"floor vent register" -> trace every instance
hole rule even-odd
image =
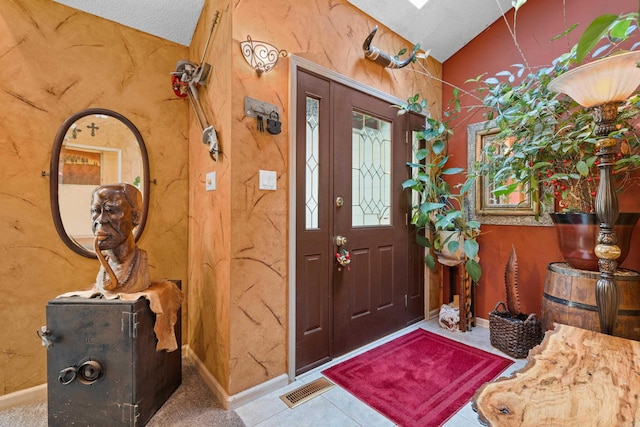
[[[305,402],[310,400],[335,386],[333,383],[325,378],[320,378],[312,382],[304,385],[284,395],[280,396],[280,398],[289,408],[293,408]]]

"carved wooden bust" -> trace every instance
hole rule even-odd
[[[147,255],[145,251],[137,247],[134,238],[133,230],[140,223],[141,215],[142,196],[139,190],[131,184],[125,183],[103,185],[97,187],[92,194],[91,215],[94,238],[94,248],[100,262],[101,266],[96,279],[96,287],[102,291],[131,293],[143,291],[149,287],[151,283],[148,273]]]

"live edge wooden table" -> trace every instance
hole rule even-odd
[[[513,375],[482,386],[473,397],[472,404],[482,424],[493,426],[565,426],[569,427],[580,426],[640,426],[640,342],[616,337],[565,325],[555,324],[555,330],[547,332],[542,343],[530,351],[527,365]]]

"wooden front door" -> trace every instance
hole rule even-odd
[[[397,115],[398,110],[389,103],[344,85],[299,69],[297,77],[296,168],[296,375],[393,332],[423,317],[424,301],[421,257],[413,244],[414,238],[407,218],[410,194],[400,185],[410,174],[405,163],[410,160],[412,144],[407,132],[420,127],[425,121],[416,115]],[[349,265],[341,265],[336,258],[336,254],[348,257]]]

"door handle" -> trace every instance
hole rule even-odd
[[[335,236],[334,241],[337,247],[338,246],[343,246],[347,244],[347,238],[343,236],[338,236]]]

